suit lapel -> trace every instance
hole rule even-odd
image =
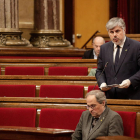
[[[88,132],[86,134],[86,138],[88,138],[88,135],[90,131],[91,127],[92,119],[92,115],[90,115],[88,119],[88,121],[87,126],[85,131]]]
[[[111,65],[115,65],[113,63],[113,53],[114,47],[112,42],[110,42],[110,45],[108,47],[108,52],[109,58]]]
[[[93,128],[89,134],[87,138],[89,139],[90,135],[91,137],[92,135],[101,125],[104,121],[106,117],[107,113],[108,114],[109,109],[110,108],[106,107],[105,111],[102,113],[96,125],[95,124],[95,128],[94,126]]]
[[[120,58],[116,72],[116,75],[121,66],[126,56],[128,51],[129,51],[130,45],[129,40],[126,36],[126,40],[123,47]]]
[[[109,57],[109,63],[112,68],[110,69],[114,70],[111,72],[114,72],[114,76],[115,74],[114,64],[113,59],[114,61],[113,55],[114,49],[114,45],[111,41],[110,44],[108,47],[108,52],[107,50],[108,53],[107,54]]]

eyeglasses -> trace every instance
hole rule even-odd
[[[95,105],[90,105],[92,106],[87,105],[87,109],[91,108],[92,109],[93,109],[97,106]]]

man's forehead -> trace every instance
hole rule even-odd
[[[87,103],[88,101],[91,102],[97,102],[95,95],[88,95],[87,98]]]
[[[114,28],[110,29],[108,30],[110,31],[121,30],[123,29],[119,26],[115,26]]]

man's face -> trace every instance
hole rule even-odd
[[[103,112],[105,108],[105,101],[101,104],[98,103],[96,99],[95,95],[89,95],[86,100],[87,101],[87,105],[89,108],[89,110],[92,116],[96,118],[98,118]]]
[[[122,43],[125,37],[125,30],[124,30],[119,26],[118,26],[114,27],[114,28],[109,30],[108,33],[111,40],[114,44],[119,45]]]
[[[100,52],[100,46],[104,44],[104,41],[100,39],[95,39],[93,44],[93,48],[96,55],[98,56]]]

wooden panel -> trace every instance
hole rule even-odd
[[[61,98],[41,98],[37,97],[29,98],[24,97],[20,98],[12,97],[1,97],[0,100],[0,107],[33,107],[38,109],[45,108],[64,108],[81,109],[86,109],[86,99],[70,98],[65,99]],[[110,101],[110,100],[107,99],[108,105],[112,110],[117,111],[127,111],[136,112],[140,112],[140,102],[139,100],[135,101],[138,103],[134,104],[135,100],[130,101],[128,100],[122,104],[122,102],[118,100],[117,101],[119,102],[117,106],[114,101],[114,104],[113,105]]]
[[[46,108],[53,108],[68,109],[85,109],[86,111],[86,105],[76,104],[55,104],[51,103],[53,104],[49,103],[0,103],[0,107],[9,107],[13,108],[11,107],[22,108],[35,108],[39,109]]]
[[[82,85],[87,87],[87,86],[91,85],[95,85],[96,83],[96,79],[95,77],[81,76],[20,76],[16,75],[18,76],[10,75],[1,75],[0,78],[0,85],[9,85],[7,84],[12,85],[39,85],[37,86],[44,85]],[[87,92],[87,89],[86,90]],[[85,93],[86,95],[86,92]]]
[[[9,66],[38,66],[47,68],[51,67],[60,66],[78,67],[87,67],[91,68],[93,67],[97,67],[97,60],[93,59],[8,59],[4,58],[6,59],[0,59],[0,67],[4,67],[2,68]]]
[[[136,130],[135,137],[140,138],[140,112],[138,112],[136,118]]]
[[[0,47],[0,56],[43,56],[41,57],[45,56],[58,57],[82,57],[84,53],[87,50],[83,49],[73,48],[60,47],[62,48],[58,47],[44,48],[28,47],[17,46],[14,46],[10,47]]]
[[[30,97],[1,97],[0,100],[0,102],[13,102],[28,103],[55,103],[60,104],[58,103],[65,104],[86,104],[86,99],[76,98],[46,98],[32,97],[28,98]],[[129,107],[140,107],[140,100],[123,100],[117,99],[119,100],[115,99],[116,100],[112,99],[107,99],[107,105],[111,107],[115,106],[120,107],[118,106],[122,107],[125,106],[126,108]]]
[[[139,139],[125,136],[100,136],[102,137],[97,137],[96,140],[139,140]]]

